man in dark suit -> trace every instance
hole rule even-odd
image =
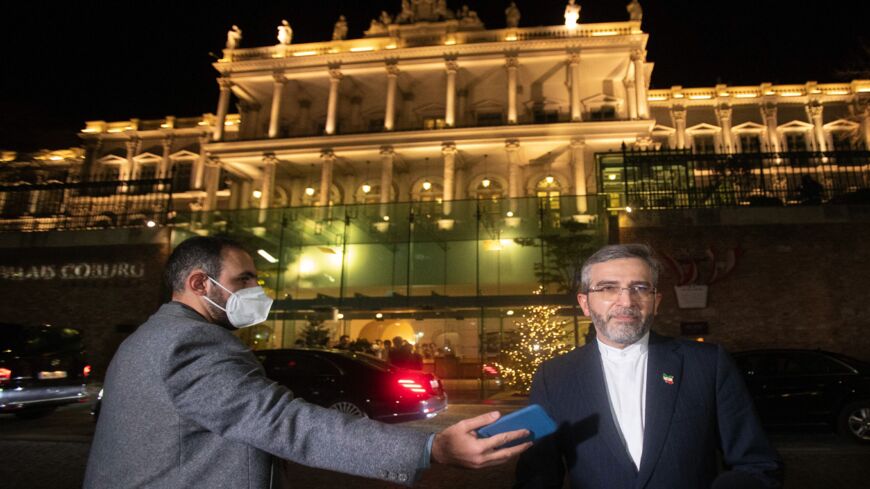
[[[524,430],[514,431],[498,440],[477,439],[474,430],[497,419],[497,412],[460,422],[435,435],[381,423],[308,404],[268,378],[251,351],[231,332],[266,320],[272,302],[258,285],[253,258],[234,241],[211,237],[193,237],[180,244],[168,259],[166,275],[173,297],[120,346],[106,373],[103,402],[83,483],[86,489],[119,488],[271,488],[273,455],[307,465],[410,485],[432,461],[477,468],[503,462],[528,446],[497,450],[504,442],[528,435]]]
[[[561,488],[567,468],[571,488],[644,489],[697,489],[713,487],[780,487],[782,463],[762,430],[742,378],[728,354],[720,346],[669,338],[650,332],[652,321],[662,297],[656,289],[660,267],[648,246],[628,244],[603,247],[583,264],[578,302],[595,327],[597,339],[583,347],[543,363],[535,374],[529,402],[541,404],[560,426],[555,434],[540,441],[521,456],[517,468],[517,488]],[[727,471],[720,476],[717,451]]]

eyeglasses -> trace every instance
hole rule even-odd
[[[617,300],[623,290],[627,290],[630,298],[642,301],[650,300],[656,293],[656,288],[649,285],[637,284],[626,287],[621,287],[614,285],[606,285],[594,288],[590,288],[587,293],[596,293],[600,294],[601,299],[608,302],[612,302]]]

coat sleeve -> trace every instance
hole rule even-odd
[[[542,489],[549,488],[558,489],[562,488],[565,474],[565,470],[562,453],[559,447],[558,439],[562,430],[560,426],[557,432],[538,441],[530,448],[523,452],[517,463],[515,489]],[[529,402],[539,404],[550,416],[555,418],[548,393],[547,378],[545,365],[542,365],[534,375]]]
[[[718,429],[723,456],[726,467],[742,476],[751,475],[757,482],[758,488],[781,487],[783,471],[783,465],[779,456],[768,440],[755,411],[753,402],[740,373],[732,359],[722,347],[718,346],[716,377],[716,396]],[[725,474],[722,480],[737,477],[737,474]]]
[[[179,337],[162,361],[164,382],[169,396],[181,416],[222,437],[249,445],[272,454],[304,465],[368,477],[410,484],[419,477],[419,469],[429,461],[423,461],[429,434],[411,429],[388,425],[365,418],[358,418],[310,404],[300,399],[294,399],[289,390],[265,377],[264,371],[251,352],[227,331],[209,326],[200,326]]]

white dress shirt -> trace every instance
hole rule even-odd
[[[649,332],[639,340],[621,350],[598,341],[611,409],[625,445],[637,468],[639,468],[642,454],[645,419],[646,377],[647,371]]]

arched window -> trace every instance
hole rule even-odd
[[[560,206],[561,187],[557,179],[551,175],[547,175],[538,182],[536,186],[536,195],[543,206],[549,209],[558,210]]]

